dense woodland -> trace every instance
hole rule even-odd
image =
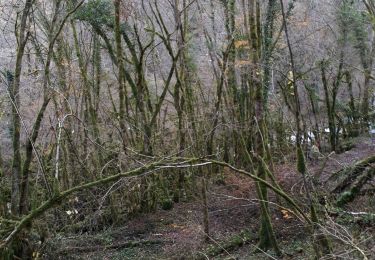
[[[375,252],[374,236],[375,232],[375,98],[373,73],[375,53],[375,0],[38,0],[0,0],[0,259],[373,259]],[[175,235],[167,241],[166,236],[173,231]],[[138,228],[144,225],[142,236]]]

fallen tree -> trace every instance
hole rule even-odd
[[[375,166],[373,165],[375,162],[375,155],[359,161],[350,167],[345,168],[335,173],[330,179],[338,179],[338,183],[331,191],[332,193],[339,194],[337,197],[336,204],[341,207],[350,202],[354,200],[356,196],[360,194],[362,189],[375,175]]]
[[[353,182],[349,189],[341,193],[338,198],[336,202],[337,205],[341,207],[342,206],[352,201],[359,195],[361,190],[363,186],[375,176],[375,167],[367,167],[363,172],[357,179],[355,182]]]

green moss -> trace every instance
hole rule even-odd
[[[204,255],[210,257],[214,257],[226,251],[230,251],[247,243],[254,239],[255,239],[255,234],[253,233],[249,230],[244,230],[239,233],[232,236],[226,241],[223,242],[217,245],[218,244],[211,245],[206,248],[204,252]],[[199,259],[203,256],[199,254],[200,255],[197,255],[195,259]]]
[[[0,259],[7,260],[8,260],[15,259],[13,258],[14,254],[13,250],[9,248],[3,248],[5,249],[1,249],[0,252]]]
[[[304,175],[305,173],[306,175],[306,167],[305,158],[301,147],[299,146],[297,149],[297,168],[298,172]]]
[[[353,140],[345,140],[347,141],[343,141],[340,145],[339,148],[339,152],[343,152],[348,151],[354,148],[355,148],[356,144],[355,146],[355,141]]]
[[[136,248],[130,247],[131,248],[127,248],[123,249],[114,256],[114,259],[135,259],[137,256],[137,252]]]
[[[173,207],[173,201],[170,199],[164,199],[159,203],[161,204],[161,208],[164,210],[171,210]]]
[[[352,191],[346,191],[341,194],[340,195],[338,199],[336,205],[337,203],[337,206],[341,207],[351,201],[354,197],[354,195]]]

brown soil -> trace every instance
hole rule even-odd
[[[205,242],[202,223],[202,204],[199,198],[192,202],[186,202],[175,204],[172,210],[159,210],[155,212],[139,216],[127,222],[124,226],[114,227],[107,231],[90,236],[81,236],[61,239],[55,242],[59,244],[62,251],[67,250],[64,254],[60,254],[59,259],[190,259],[194,256],[203,257],[209,245],[216,246],[234,236],[246,228],[256,236],[259,223],[259,209],[254,187],[254,182],[250,179],[225,170],[225,185],[219,185],[211,184],[209,190],[209,206],[211,238],[209,243]],[[291,214],[283,212],[275,205],[271,203],[272,219],[277,237],[285,254],[284,259],[307,259],[311,253],[306,246],[309,237],[303,223]],[[318,162],[309,162],[309,172],[313,175],[319,175],[317,191],[323,194],[332,188],[333,183],[327,182],[332,173],[349,166],[354,162],[367,157],[375,153],[375,147],[369,139],[360,138],[353,149],[344,153],[331,155],[323,171],[319,174],[322,167],[323,159]],[[306,205],[307,201],[301,176],[296,172],[295,164],[293,162],[286,164],[275,165],[275,174],[282,187],[297,200],[300,205]],[[266,254],[253,252],[257,241],[254,239],[245,245],[229,252],[223,252],[214,259],[271,259]],[[348,205],[347,210],[356,212],[363,211],[375,214],[375,207],[373,198],[361,197],[354,202]],[[364,235],[371,238],[374,234],[374,226],[369,225],[362,230]],[[123,244],[127,241],[139,241],[146,243],[130,247]],[[85,252],[78,252],[77,246],[86,248]],[[277,203],[274,195],[270,194],[271,201]],[[365,245],[370,249],[375,248],[373,243]],[[106,248],[108,244],[113,245]]]

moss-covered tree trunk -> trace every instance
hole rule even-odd
[[[19,29],[16,33],[18,45],[17,50],[14,74],[8,72],[8,81],[11,85],[9,87],[10,91],[10,95],[12,102],[12,137],[13,149],[12,172],[12,181],[11,204],[11,208],[12,214],[17,215],[19,214],[20,185],[21,173],[22,169],[21,167],[20,138],[20,134],[21,122],[19,113],[20,103],[20,85],[23,59],[25,47],[29,38],[29,34],[26,29],[30,10],[32,8],[33,0],[27,0],[23,9],[19,25]]]
[[[114,0],[114,10],[115,8],[114,22],[115,42],[118,67],[118,72],[119,104],[118,115],[119,119],[119,123],[122,135],[125,136],[126,128],[125,124],[127,93],[125,83],[125,64],[123,50],[121,42],[120,14],[120,6],[121,0]],[[121,138],[123,139],[123,145],[125,151],[126,145],[125,138]]]
[[[265,118],[265,107],[267,107],[267,101],[265,93],[267,92],[267,87],[264,86],[270,82],[262,82],[261,74],[260,59],[262,55],[262,41],[260,31],[261,26],[259,16],[260,18],[260,9],[259,2],[249,1],[249,41],[251,44],[251,53],[250,58],[253,64],[250,75],[251,79],[251,86],[255,92],[255,97],[254,101],[255,107],[255,125],[253,126],[256,130],[255,147],[255,151],[258,157],[253,158],[257,164],[256,168],[258,177],[264,180],[267,180],[267,173],[264,168],[264,164],[260,158],[267,158],[266,146],[268,145],[267,137],[268,137]],[[261,215],[261,222],[259,234],[259,240],[258,247],[265,251],[271,248],[279,255],[281,255],[281,251],[278,245],[271,221],[268,200],[269,200],[267,188],[264,184],[257,182],[257,193],[260,201]],[[267,29],[268,27],[267,37],[272,37],[272,21],[268,20]],[[272,12],[274,2],[271,1],[268,11]],[[267,19],[272,19],[272,14],[270,14]],[[269,52],[266,60],[269,60],[270,56]]]

